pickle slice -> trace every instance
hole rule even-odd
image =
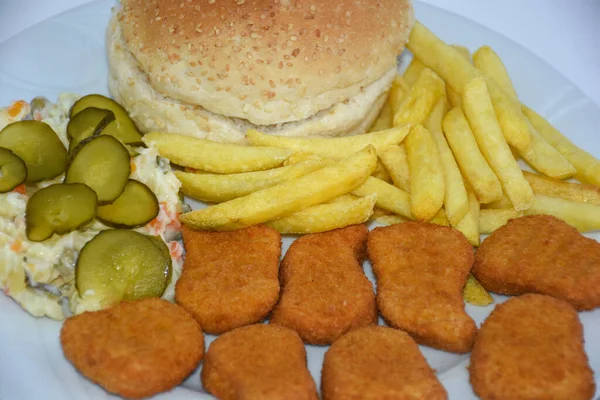
[[[117,138],[126,144],[138,145],[142,145],[142,135],[137,129],[133,121],[129,116],[124,108],[113,100],[107,97],[97,94],[92,94],[83,97],[75,102],[70,111],[70,117],[72,118],[81,111],[87,108],[92,107],[110,110],[114,113],[116,121],[105,133]]]
[[[167,245],[163,239],[159,236],[155,236],[149,235],[148,238],[151,239],[154,244],[160,249],[168,263],[167,281],[167,285],[171,281],[172,269],[172,260],[170,251]]]
[[[150,237],[131,230],[114,229],[100,232],[84,246],[79,255],[76,268],[76,287],[83,301],[89,304],[94,302],[101,308],[109,307],[117,304],[122,301],[130,301],[150,297],[160,297],[166,289],[170,272],[170,265],[163,252]]]
[[[66,149],[52,128],[46,123],[34,120],[25,120],[8,124],[0,133],[0,146],[9,149],[25,162],[27,170],[27,182],[35,182],[53,178],[65,172],[68,162],[68,155]]]
[[[116,200],[110,204],[98,207],[97,214],[97,218],[106,225],[119,228],[133,228],[145,225],[157,216],[159,212],[159,203],[154,193],[144,184],[136,180],[129,179],[122,194]]]
[[[26,204],[26,235],[30,241],[42,241],[51,237],[54,233],[63,234],[77,229],[93,220],[96,214],[96,204],[97,200],[96,193],[86,185],[79,183],[71,184],[54,184],[39,190],[34,193]]]
[[[84,140],[90,137],[100,134],[107,125],[115,119],[114,114],[109,110],[108,110],[91,107],[83,110],[72,118],[67,125],[67,133],[70,138],[69,151],[71,154],[77,146]]]
[[[78,182],[86,184],[96,192],[99,204],[108,204],[117,199],[123,192],[130,173],[130,159],[128,151],[121,142],[111,136],[99,135],[86,139],[75,149],[72,161],[67,170],[65,182],[70,183]]]
[[[27,174],[26,164],[21,158],[8,149],[0,147],[0,193],[3,193],[11,191],[26,180]]]

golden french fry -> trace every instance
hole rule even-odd
[[[480,209],[480,205],[473,191],[468,188],[469,210],[463,218],[454,228],[464,234],[465,236],[473,246],[479,246],[480,240],[479,219]]]
[[[389,216],[393,215],[392,213],[379,207],[375,206],[373,210],[373,212],[370,218],[368,219],[371,221],[377,220],[377,218],[379,218],[383,216]]]
[[[479,219],[479,228],[481,234],[489,234],[507,223],[510,219],[519,217],[524,214],[511,208],[509,209],[481,209]]]
[[[411,220],[399,215],[382,215],[374,219],[375,222],[379,224],[384,225],[386,226],[409,221]]]
[[[345,202],[359,199],[360,197],[348,193],[339,196],[326,202],[327,203]]]
[[[425,67],[423,63],[414,56],[409,65],[403,75],[404,80],[406,84],[409,88],[413,86],[416,82],[418,80],[419,76]]]
[[[445,95],[445,88],[444,81],[429,68],[423,69],[414,85],[411,88],[400,105],[394,116],[393,122],[394,126],[401,126],[407,124],[414,126],[418,124],[423,124],[436,103],[440,97]]]
[[[445,212],[449,221],[453,226],[458,224],[462,219],[469,209],[469,203],[467,193],[462,175],[450,148],[442,131],[442,123],[446,110],[446,101],[443,96],[435,106],[426,123],[426,127],[430,132],[435,143],[436,143],[444,176],[444,187],[445,191],[444,198],[444,202]]]
[[[409,90],[409,88],[404,79],[404,78],[398,75],[394,80],[392,84],[388,98],[388,102],[391,108],[391,120],[392,126],[394,116],[400,107]]]
[[[418,125],[411,130],[406,139],[406,148],[410,173],[411,201],[411,209],[412,213],[417,220],[428,221],[436,215],[443,205],[445,193],[444,186],[444,177],[437,147],[428,130]]]
[[[376,178],[369,176],[363,184],[352,192],[352,194],[362,197],[366,197],[372,194],[376,194],[377,196],[376,206],[380,208],[405,217],[410,219],[414,219],[411,210],[410,195],[404,191],[394,186]]]
[[[476,194],[480,202],[484,204],[492,202],[501,198],[503,193],[500,182],[481,153],[465,116],[460,108],[454,108],[445,115],[443,122],[443,128],[445,136],[457,162],[465,178],[471,186]]]
[[[382,162],[378,161],[375,169],[371,176],[373,176],[388,183],[392,183],[392,179],[388,171]]]
[[[446,84],[446,90],[449,103],[452,107],[458,107],[462,106],[462,102],[461,95],[454,90],[449,84]],[[458,45],[452,45],[452,47],[456,49],[464,58],[471,62],[471,58],[470,51],[466,47]]]
[[[454,44],[450,46],[452,47],[460,53],[460,55],[464,57],[467,61],[471,62],[471,55],[470,51],[467,47],[460,45]]]
[[[514,209],[512,203],[508,197],[504,194],[503,195],[500,199],[487,204],[482,204],[481,207],[485,209]]]
[[[282,182],[302,176],[325,166],[325,163],[320,161],[306,161],[298,164],[262,171],[257,171],[233,174],[221,174],[191,173],[179,171],[174,172],[177,177],[182,183],[181,190],[185,195],[198,200],[209,202],[222,202],[246,195]]]
[[[492,297],[472,274],[469,274],[467,281],[463,289],[463,297],[466,302],[473,305],[478,306],[486,306],[493,303],[494,301]]]
[[[367,221],[373,212],[373,208],[376,201],[376,195],[369,195],[371,196],[361,198],[341,200],[324,204],[318,204],[297,212],[266,223],[269,226],[284,234],[302,234],[323,232]]]
[[[492,48],[486,45],[479,48],[473,55],[473,62],[476,68],[484,72],[503,90],[505,94],[509,96],[511,100],[517,103],[520,103],[518,96],[504,64],[498,55],[497,55]]]
[[[391,178],[394,185],[407,192],[410,192],[410,173],[408,163],[408,158],[404,144],[393,146],[389,147],[379,154],[380,161],[381,161],[387,170]]]
[[[184,135],[155,132],[150,132],[143,136],[144,143],[149,146],[155,146],[160,155],[169,159],[172,163],[183,166],[190,167],[208,172],[219,173],[235,173],[264,170],[280,166],[292,154],[291,150],[272,147],[256,147],[234,144],[224,144]]]
[[[399,143],[406,137],[410,129],[410,125],[401,127],[395,127],[387,130],[359,135],[340,137],[325,138],[321,137],[306,138],[298,137],[284,137],[265,134],[252,129],[247,131],[246,136],[250,144],[257,146],[268,146],[289,149],[295,152],[308,152],[326,158],[337,160],[343,159],[365,148],[366,146],[372,145],[378,153],[388,147]]]
[[[579,148],[553,126],[543,117],[533,110],[523,105],[523,110],[525,114],[529,119],[531,123],[543,138],[555,148],[574,166],[577,171],[576,176],[580,181],[600,186],[600,161],[589,153]]]
[[[463,92],[463,109],[481,152],[501,183],[515,210],[520,211],[528,209],[533,200],[533,192],[516,161],[513,157],[509,147],[505,140],[494,112],[485,81],[481,78],[475,78],[466,85]]]
[[[349,193],[361,185],[370,175],[374,169],[377,161],[376,153],[373,146],[369,146],[364,149],[343,160],[307,174],[223,203],[180,215],[180,221],[193,229],[200,230],[229,230],[241,228],[280,218],[311,206],[325,202],[343,194]]]
[[[553,197],[558,197],[577,202],[593,204],[600,207],[600,188],[592,185],[567,182],[550,178],[537,174],[526,171],[522,171],[524,175],[534,192],[534,193]]]
[[[393,127],[392,121],[393,115],[390,101],[388,95],[388,99],[384,105],[378,116],[368,131],[371,132],[375,132],[389,129]]]
[[[447,217],[447,215],[444,209],[443,208],[438,211],[438,212],[432,219],[428,221],[428,222],[443,226],[450,226],[450,223]]]
[[[530,209],[525,211],[525,215],[548,214],[563,220],[580,231],[584,232],[600,230],[600,206],[592,204],[576,202],[557,197],[553,197],[536,194],[534,201]]]

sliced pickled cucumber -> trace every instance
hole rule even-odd
[[[155,245],[160,249],[168,263],[167,284],[171,281],[172,269],[172,260],[170,251],[167,245],[163,239],[159,236],[147,236],[148,238],[152,240]]]
[[[168,284],[168,279],[170,272],[170,265],[163,252],[150,237],[131,230],[113,229],[101,232],[86,244],[80,252],[76,268],[76,287],[83,301],[96,303],[102,308],[109,307],[123,301],[130,301],[150,297],[158,297],[162,295]]]
[[[81,111],[70,120],[67,126],[67,133],[70,138],[69,151],[71,154],[77,146],[84,140],[90,137],[100,134],[107,125],[115,119],[114,114],[109,110],[90,107]]]
[[[70,111],[70,117],[72,118],[81,111],[87,108],[92,107],[110,110],[114,113],[116,121],[105,133],[117,138],[126,144],[138,145],[142,145],[142,135],[137,129],[133,121],[129,116],[124,108],[113,100],[107,97],[97,94],[92,94],[83,97],[74,103]]]
[[[96,193],[86,185],[79,183],[71,184],[54,184],[39,190],[33,194],[27,203],[26,210],[26,233],[29,240],[36,241],[42,241],[51,237],[54,233],[63,234],[77,229],[93,220],[96,214],[96,206],[97,200]]]
[[[46,123],[34,120],[25,120],[12,123],[6,126],[0,133],[0,146],[9,149],[25,162],[27,170],[27,182],[35,182],[53,178],[65,172],[68,162],[68,155],[66,149],[52,128]]]
[[[105,224],[113,227],[124,228],[133,228],[145,225],[157,216],[159,212],[159,203],[154,193],[144,184],[133,179],[129,179],[122,194],[116,200],[110,204],[98,207],[97,214],[97,218]]]
[[[108,204],[117,199],[123,192],[130,173],[130,159],[128,151],[121,142],[111,136],[99,135],[84,140],[75,150],[72,161],[67,170],[65,182],[70,183],[78,182],[86,184],[96,192],[99,204]]]
[[[8,149],[0,147],[0,193],[3,193],[11,191],[26,180],[27,174],[26,164],[21,158]]]

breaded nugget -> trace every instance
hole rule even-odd
[[[505,225],[493,232],[482,244],[476,253],[473,274],[488,291],[509,295],[517,295],[525,293],[537,293],[550,295],[567,301],[579,310],[589,310],[600,306],[600,244],[594,240],[581,235],[577,230],[558,218],[546,215],[536,215],[512,219]]]
[[[394,329],[381,326],[372,326],[353,331],[336,340],[325,355],[322,371],[322,400],[392,399],[397,400],[438,400],[447,398],[446,392],[420,351],[416,343],[407,333]]]
[[[235,329],[222,335],[212,342],[206,354],[201,375],[202,384],[206,390],[221,400],[239,399],[252,400],[284,399],[289,400],[307,400],[318,399],[315,385],[306,365],[306,353],[302,340],[293,330],[276,325],[256,324]]]
[[[263,225],[259,225],[233,231],[221,232],[213,232],[193,231],[183,226],[183,235],[186,251],[183,272],[176,285],[175,301],[193,315],[206,333],[219,334],[238,327],[258,322],[266,317],[278,300],[279,292],[278,267],[281,250],[281,235],[275,230]]]
[[[576,310],[567,302],[544,295],[534,294],[527,294],[509,300],[497,306],[483,324],[477,336],[471,357],[470,380],[476,394],[484,400],[540,400],[544,399],[563,400],[590,400],[595,392],[594,378],[584,349],[583,330]]]
[[[470,352],[477,329],[475,323],[465,311],[462,291],[473,263],[473,249],[462,233],[451,228],[423,222],[407,222],[374,229],[368,236],[368,252],[377,280],[377,305],[382,315],[391,326],[407,331],[419,343],[443,350],[459,353]]]
[[[376,323],[377,313],[373,286],[365,275],[361,264],[364,260],[368,230],[364,225],[360,224],[322,233],[307,235],[294,241],[284,257],[280,270],[280,278],[282,287],[280,301],[273,311],[270,322],[288,327],[295,330],[306,343],[328,345],[348,331]]]
[[[171,389],[179,384],[197,367],[204,353],[204,337],[198,323],[182,308],[167,301],[155,298],[148,298],[139,301],[127,302],[105,310],[85,313],[69,318],[65,321],[60,334],[61,343],[65,356],[82,374],[108,391],[126,398],[136,399],[148,397]]]

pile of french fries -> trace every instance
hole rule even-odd
[[[520,102],[503,62],[491,48],[484,46],[471,55],[467,48],[446,44],[417,21],[407,45],[414,57],[406,72],[395,79],[384,107],[368,134],[335,138],[278,137],[251,130],[246,133],[249,146],[216,143],[190,137],[155,132],[145,135],[144,141],[157,147],[159,154],[188,169],[175,172],[182,183],[182,192],[192,198],[216,204],[182,215],[181,221],[196,230],[230,230],[265,222],[282,233],[311,233],[325,231],[373,219],[383,224],[399,223],[409,220],[428,221],[458,229],[476,247],[480,242],[480,234],[489,234],[515,216],[550,213],[582,231],[600,230],[600,161],[576,146],[541,116]],[[465,298],[473,304],[484,305],[492,302],[492,298],[471,275],[465,289]],[[523,171],[518,160],[523,160],[534,172]],[[567,178],[575,178],[583,183],[566,182]]]

